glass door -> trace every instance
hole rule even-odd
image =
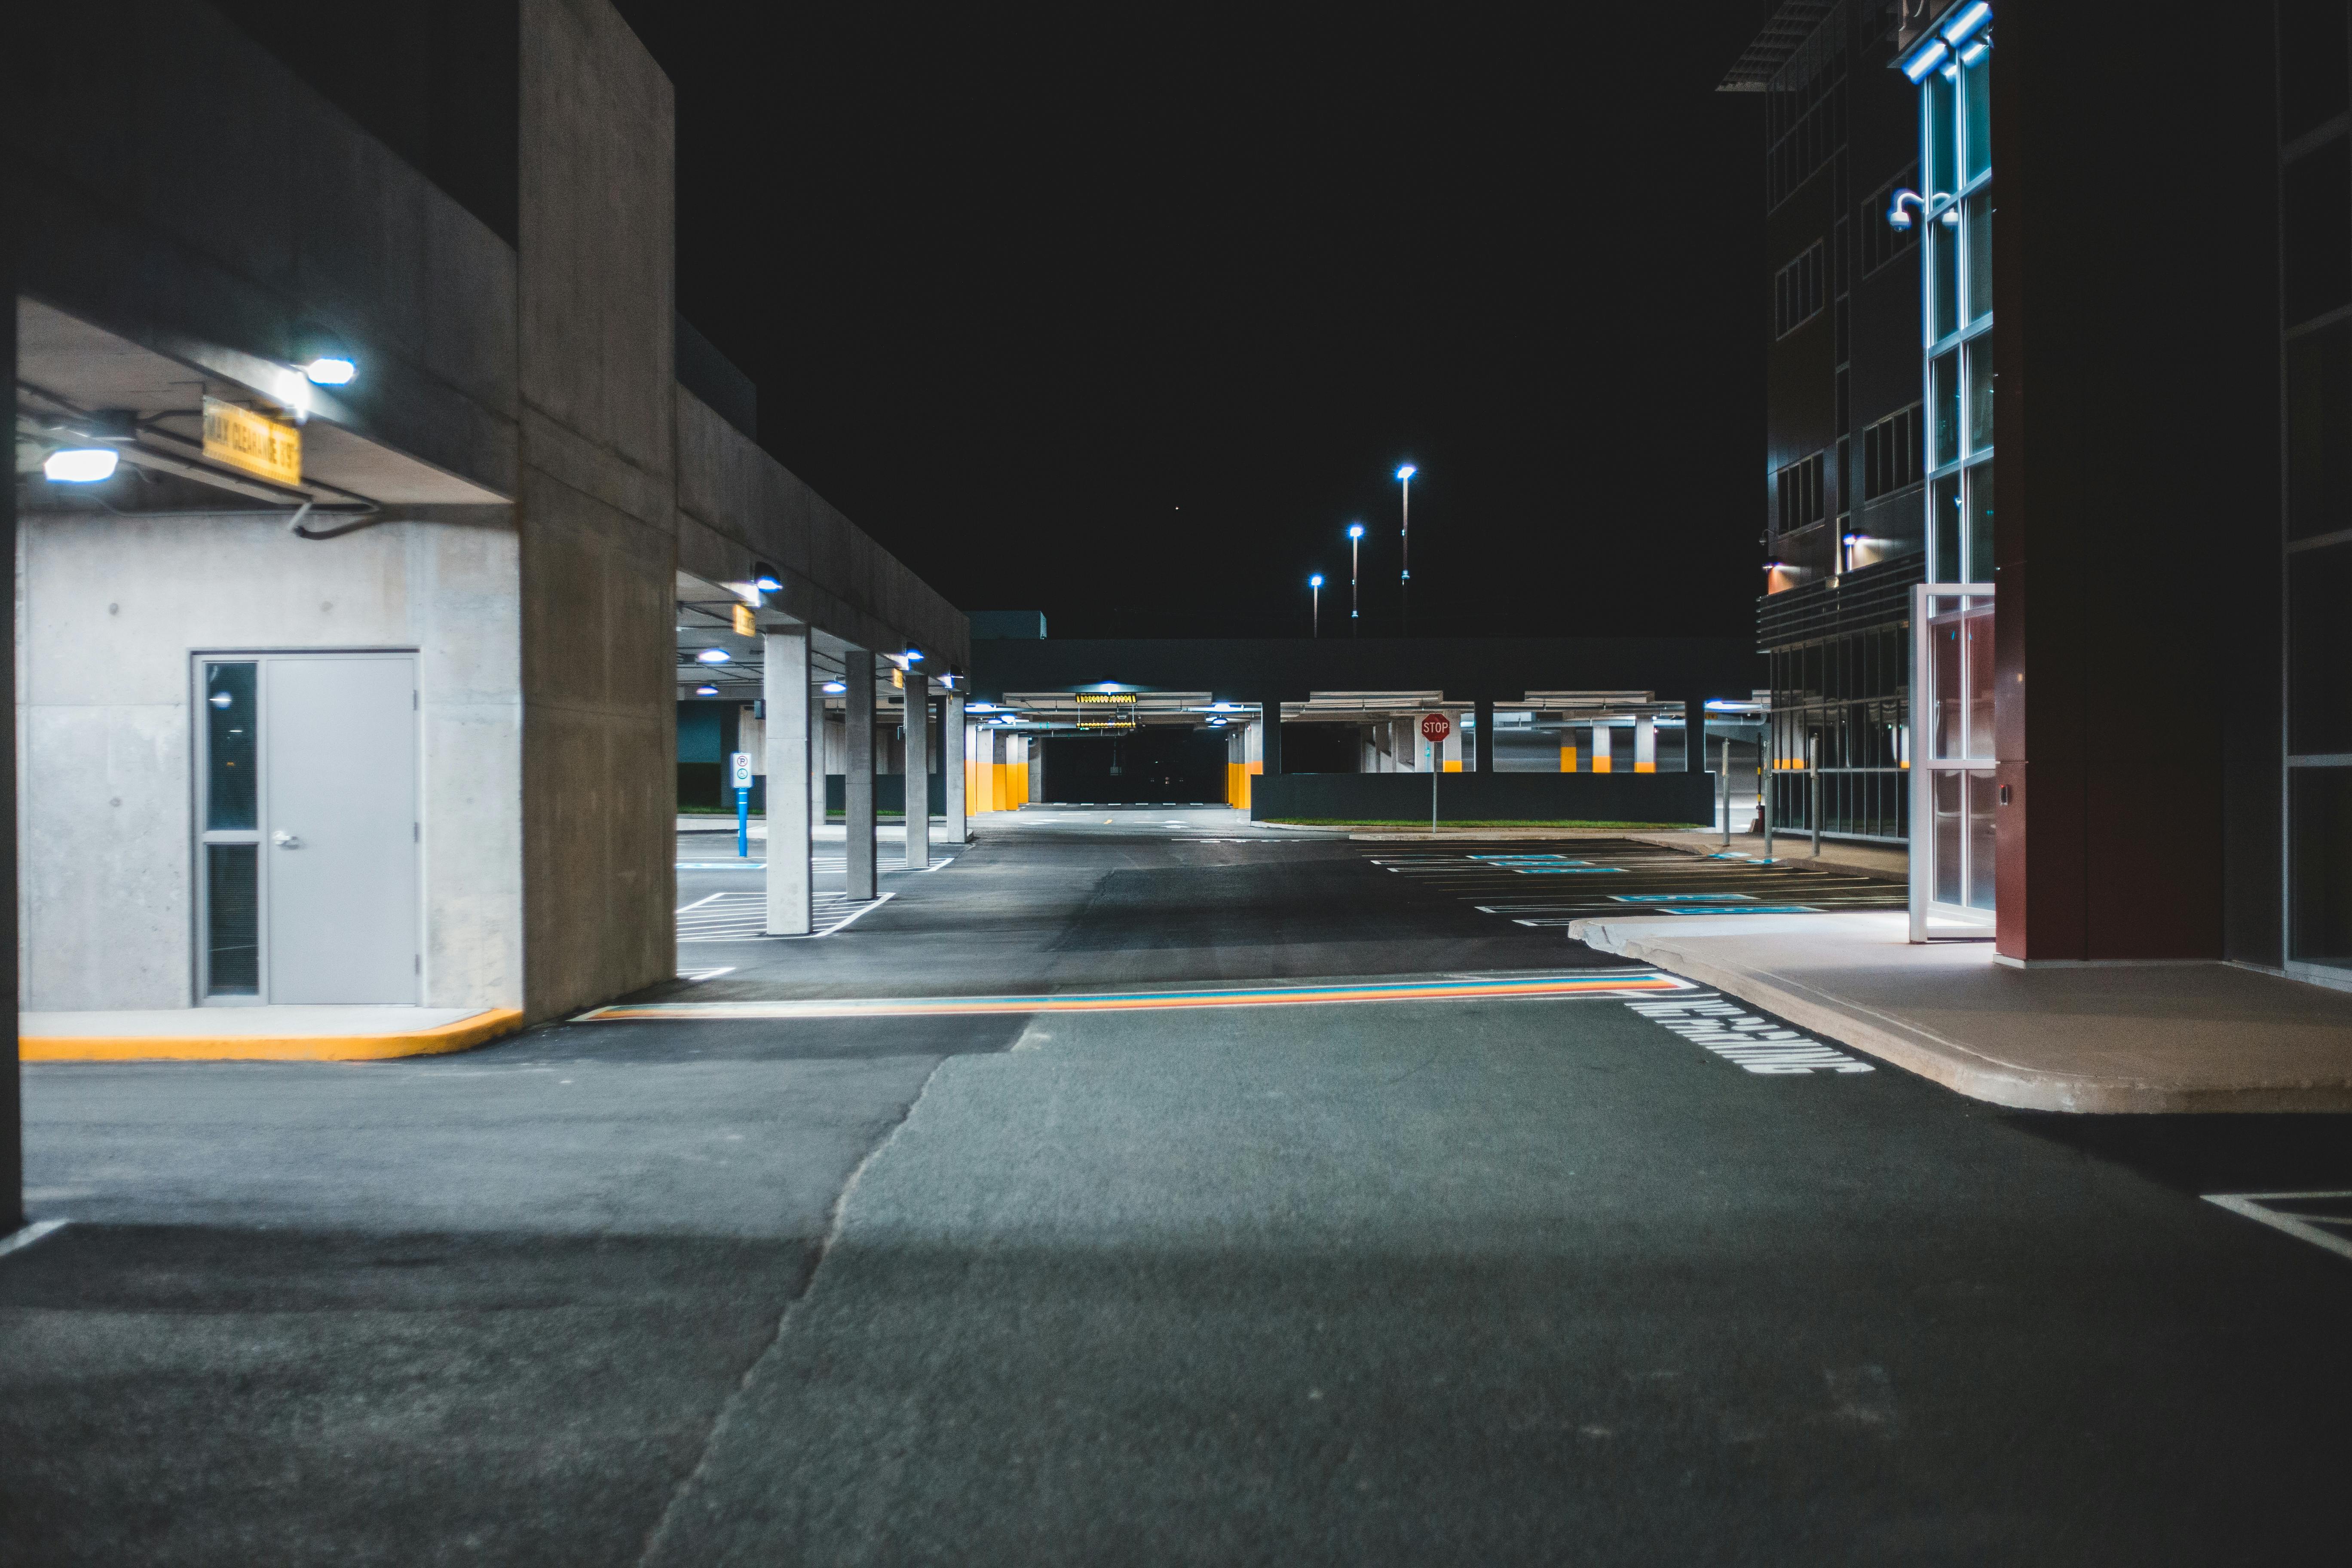
[[[1914,587],[1915,679],[1912,686],[1910,940],[1925,942],[1934,935],[1990,937],[1994,910],[1996,780],[1994,767],[1994,596],[1990,584],[1920,584]]]

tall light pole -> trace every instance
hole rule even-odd
[[[1409,632],[1409,598],[1410,580],[1409,559],[1409,511],[1410,480],[1418,470],[1414,465],[1409,463],[1400,467],[1395,476],[1402,487],[1401,566],[1401,632]]]
[[[1361,523],[1351,523],[1347,531],[1350,542],[1351,568],[1351,607],[1350,612],[1351,636],[1360,635],[1360,600],[1358,589],[1360,541],[1365,531]]]
[[[1313,637],[1319,637],[1319,592],[1325,581],[1321,574],[1314,574],[1308,580],[1312,597],[1311,622]]]

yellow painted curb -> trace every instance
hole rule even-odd
[[[70,1037],[22,1038],[17,1044],[20,1061],[224,1060],[335,1061],[380,1059],[453,1052],[474,1047],[520,1027],[523,1019],[520,1008],[493,1009],[428,1030],[397,1034],[352,1036]]]

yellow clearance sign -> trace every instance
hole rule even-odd
[[[205,397],[203,403],[203,447],[205,457],[278,484],[299,486],[301,477],[300,431],[297,427],[220,400]]]

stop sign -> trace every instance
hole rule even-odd
[[[1449,716],[1441,712],[1432,712],[1423,716],[1420,721],[1420,732],[1424,739],[1433,743],[1443,742],[1451,735],[1453,725]]]

